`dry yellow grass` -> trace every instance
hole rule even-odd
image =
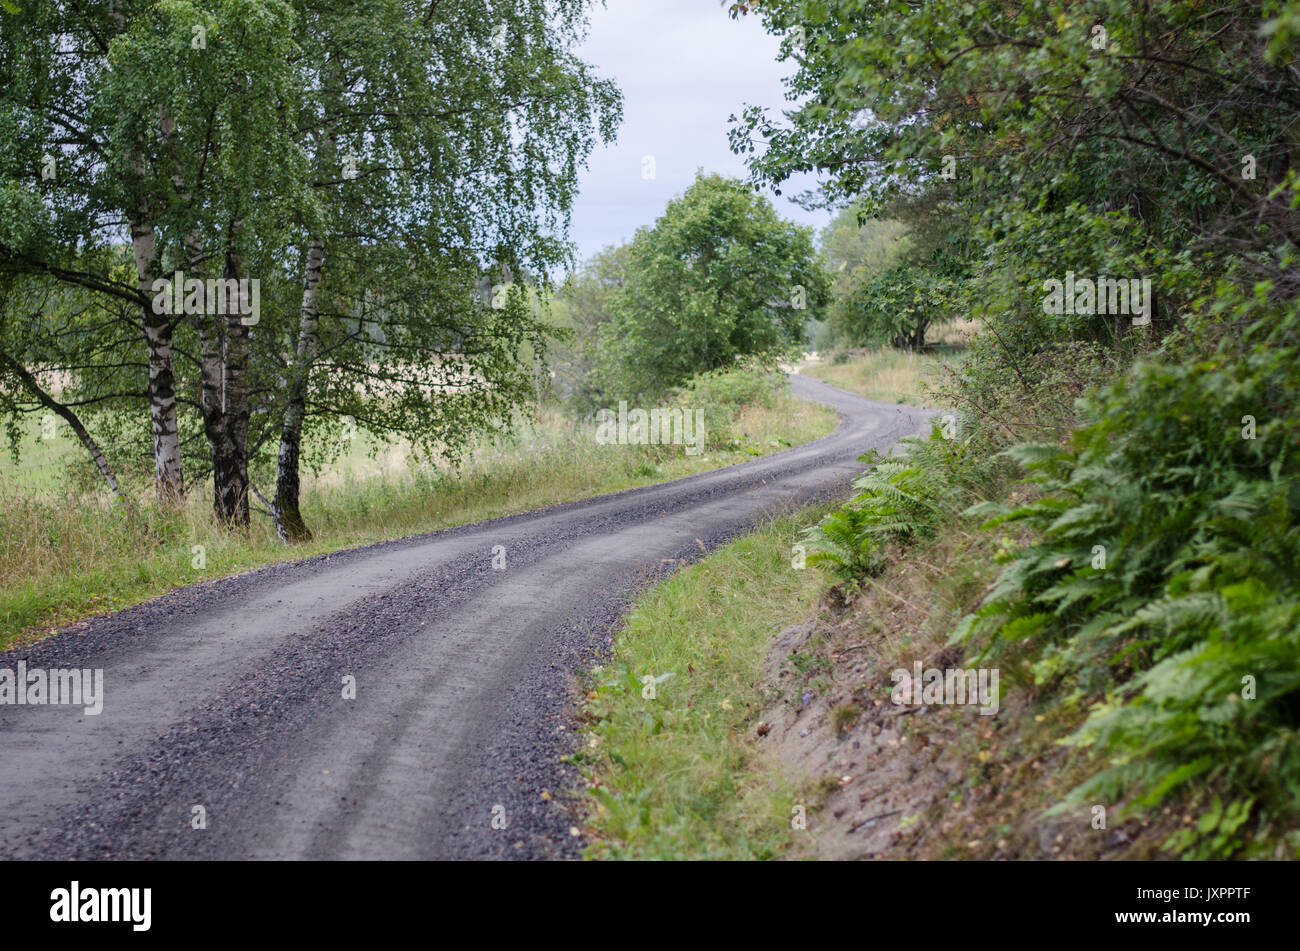
[[[945,408],[933,389],[947,366],[956,366],[962,358],[962,351],[945,349],[934,353],[901,351],[890,348],[881,348],[875,350],[851,351],[841,363],[834,357],[804,364],[799,371],[838,387],[875,400]]]

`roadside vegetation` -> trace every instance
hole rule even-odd
[[[536,422],[519,425],[510,436],[482,442],[458,468],[443,461],[422,462],[405,447],[388,445],[358,429],[333,463],[306,480],[305,508],[315,527],[311,541],[286,547],[268,518],[254,522],[248,531],[231,533],[214,521],[206,504],[194,497],[181,507],[160,505],[143,489],[126,511],[94,481],[66,435],[43,443],[33,435],[19,467],[6,457],[0,465],[0,649],[23,637],[38,637],[61,623],[132,604],[177,586],[215,578],[261,565],[428,531],[681,477],[784,449],[830,433],[838,421],[830,409],[795,400],[778,379],[755,373],[735,373],[696,381],[690,401],[704,410],[706,439],[698,455],[673,446],[598,444],[591,420],[576,421],[556,404],[548,404]]]
[[[638,598],[619,633],[610,661],[589,674],[583,714],[583,746],[573,758],[583,772],[589,796],[589,859],[773,859],[789,848],[795,788],[760,761],[751,726],[770,700],[764,669],[773,630],[792,609],[809,609],[820,595],[820,580],[813,571],[791,571],[792,541],[815,513],[805,512],[768,521],[756,532],[726,546]]]
[[[859,495],[810,534],[822,561],[849,591],[869,588],[877,575],[955,530],[997,539],[995,571],[940,628],[965,663],[1001,669],[1007,702],[1027,701],[1071,754],[1066,786],[1043,813],[1044,821],[1085,807],[1119,819],[1181,818],[1157,846],[1161,854],[1200,858],[1300,854],[1300,731],[1299,445],[1300,314],[1295,265],[1300,186],[1291,134],[1300,5],[1247,3],[1208,12],[1177,3],[1143,7],[1104,2],[1074,8],[868,5],[861,18],[800,0],[774,0],[754,7],[770,30],[805,24],[807,43],[791,83],[811,99],[790,125],[753,108],[733,127],[733,145],[756,148],[750,166],[757,180],[781,183],[792,172],[837,167],[822,195],[855,203],[865,216],[903,221],[917,237],[890,272],[907,280],[867,280],[858,294],[860,336],[898,332],[881,308],[902,301],[917,329],[947,321],[955,308],[983,326],[958,372],[942,388],[955,412],[902,459],[879,463],[858,483]],[[994,797],[1016,780],[986,777]]]

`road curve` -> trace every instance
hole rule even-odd
[[[572,678],[601,659],[629,595],[663,573],[736,535],[773,510],[844,490],[868,448],[882,448],[919,429],[931,411],[866,400],[795,374],[796,395],[833,406],[843,418],[835,433],[801,447],[680,480],[264,569],[189,587],[0,656],[0,668],[103,669],[103,711],[89,716],[81,707],[0,705],[0,859],[561,858],[577,853],[570,803],[562,795],[573,779],[558,759],[570,747]],[[492,569],[493,547],[505,546],[505,570]],[[355,677],[355,699],[344,699],[344,677]]]

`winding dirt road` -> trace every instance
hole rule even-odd
[[[656,577],[747,529],[766,513],[843,490],[861,468],[856,457],[918,430],[931,411],[868,401],[799,375],[791,377],[798,396],[832,405],[844,419],[834,434],[804,446],[686,479],[265,569],[190,587],[57,635],[36,646],[0,655],[0,668],[103,669],[103,712],[90,716],[79,706],[0,705],[0,857],[29,859],[556,858],[574,855],[580,845],[563,792],[573,780],[558,759],[570,746],[572,677],[603,657],[628,596]],[[492,568],[494,546],[504,546],[505,568]],[[355,678],[355,699],[344,698],[348,678]]]

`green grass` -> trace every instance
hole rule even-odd
[[[194,486],[181,509],[163,509],[153,503],[148,486],[134,487],[138,516],[128,515],[104,492],[75,492],[64,477],[60,443],[34,443],[17,472],[32,478],[20,479],[5,471],[0,486],[0,649],[35,640],[74,620],[138,603],[182,585],[217,578],[268,564],[416,534],[671,479],[728,465],[830,433],[838,420],[830,410],[784,397],[770,407],[745,407],[737,413],[728,430],[736,437],[725,446],[691,457],[675,447],[597,445],[589,432],[551,412],[504,443],[481,446],[460,470],[411,467],[400,447],[370,458],[363,433],[330,471],[304,479],[303,514],[315,537],[308,543],[289,547],[278,540],[269,519],[258,514],[247,533],[226,533],[210,518],[211,486]],[[202,547],[203,568],[197,567],[196,547]]]
[[[820,509],[770,521],[755,533],[730,544],[640,596],[617,638],[610,663],[592,672],[585,708],[585,745],[575,757],[587,782],[589,857],[625,859],[764,859],[779,856],[790,845],[794,794],[756,754],[754,726],[769,700],[762,685],[764,661],[773,636],[790,618],[808,613],[824,586],[824,577],[814,569],[793,570],[791,549],[801,529],[823,514]],[[654,699],[645,699],[645,682],[655,677]]]

